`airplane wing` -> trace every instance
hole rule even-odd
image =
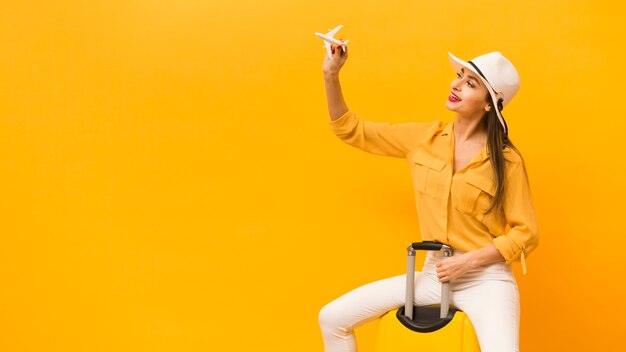
[[[325,46],[327,51],[328,56],[332,59],[332,52],[331,43],[327,41],[324,41]]]
[[[334,39],[334,35],[343,27],[343,25],[339,25],[325,34],[328,36]],[[324,40],[325,48],[326,46],[327,53],[330,58],[332,58],[332,54],[331,43],[326,40]]]
[[[330,30],[326,35],[334,38],[334,36],[343,26],[344,25],[340,25],[338,26],[334,29]]]

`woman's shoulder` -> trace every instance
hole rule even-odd
[[[503,151],[503,155],[506,161],[513,164],[519,164],[523,165],[524,161],[520,151],[516,148],[513,148],[508,145],[504,147]]]
[[[444,130],[449,123],[438,120],[430,120],[432,121],[410,122],[402,124],[403,125],[410,129],[412,129],[416,132],[420,132],[425,135],[430,137],[430,136],[438,134],[444,131]]]
[[[414,143],[420,144],[431,139],[435,136],[441,134],[445,130],[446,123],[438,120],[433,120],[429,121],[415,121],[393,124],[390,125],[393,125],[401,135],[409,139]]]
[[[416,127],[425,128],[435,129],[440,128],[446,125],[447,123],[440,120],[432,120],[418,121],[414,120],[410,122],[407,122],[401,124],[416,126]]]

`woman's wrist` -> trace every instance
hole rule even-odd
[[[323,72],[325,79],[338,79],[339,75],[339,71],[335,71],[323,70]]]
[[[503,261],[503,258],[499,252],[494,245],[488,245],[488,246],[475,250],[470,251],[464,254],[468,255],[467,262],[472,269],[491,264]]]
[[[467,257],[468,255],[467,263],[469,267],[470,270],[478,267],[482,265],[481,264],[479,258],[477,258],[477,254],[476,251],[471,251],[466,253]]]

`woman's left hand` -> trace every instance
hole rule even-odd
[[[470,252],[459,255],[455,255],[441,260],[436,264],[436,270],[438,278],[440,282],[446,282],[455,280],[460,277],[468,271],[473,268],[473,263],[472,256]]]

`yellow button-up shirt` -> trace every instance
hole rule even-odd
[[[366,121],[350,110],[338,119],[330,122],[331,129],[344,142],[368,152],[380,155],[407,158],[414,186],[417,212],[423,240],[438,241],[464,251],[476,250],[493,243],[508,264],[521,259],[525,273],[525,258],[538,244],[538,233],[535,212],[524,166],[521,157],[507,146],[504,150],[505,164],[505,182],[503,212],[496,217],[495,210],[485,213],[495,192],[495,180],[486,145],[464,169],[453,172],[454,144],[453,123],[435,122],[394,124]]]

